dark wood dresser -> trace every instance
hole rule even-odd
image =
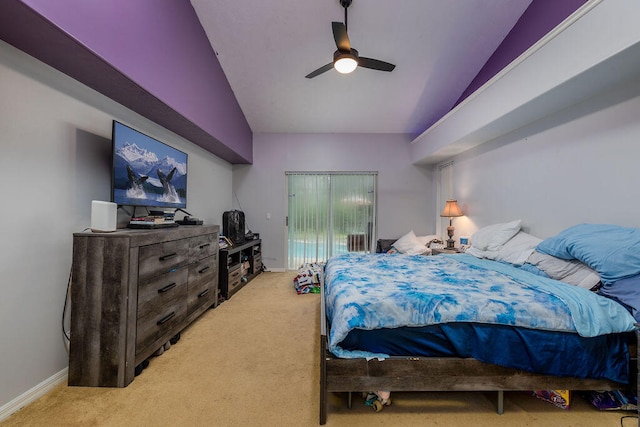
[[[144,361],[210,307],[215,307],[218,300],[218,247],[219,225],[205,226],[200,225],[150,230],[121,230],[111,233],[74,233],[73,243],[71,318],[71,336],[69,358],[69,386],[96,386],[125,387],[134,379],[136,366]]]

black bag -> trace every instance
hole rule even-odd
[[[234,243],[244,242],[245,236],[245,217],[244,212],[236,210],[228,211],[223,213],[223,235],[230,239]]]

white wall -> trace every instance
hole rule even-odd
[[[232,167],[224,161],[6,44],[0,41],[0,170],[2,174],[0,222],[2,241],[0,245],[0,317],[2,344],[0,355],[0,408],[67,367],[68,361],[61,331],[61,322],[72,253],[72,233],[81,231],[90,225],[90,205],[92,199],[110,200],[111,125],[113,118],[126,123],[189,154],[188,175],[188,210],[208,223],[219,224],[222,212],[231,206]]]
[[[404,135],[382,134],[254,134],[254,164],[250,166],[234,166],[233,186],[239,201],[234,198],[234,207],[244,210],[247,222],[253,232],[259,232],[263,243],[263,261],[269,269],[284,269],[286,264],[285,251],[286,240],[284,224],[287,210],[285,171],[378,171],[378,237],[383,238],[397,238],[412,229],[419,234],[433,234],[435,227],[435,206],[431,203],[435,199],[431,173],[428,168],[410,165],[408,137]],[[266,219],[269,212],[271,219]]]
[[[621,1],[590,0],[571,16],[516,59],[412,142],[412,162],[417,163],[435,163],[513,131],[597,95],[608,87],[640,75],[640,28],[637,24],[637,17],[640,13],[640,2],[631,0]]]
[[[530,233],[542,238],[554,235],[566,227],[584,222],[597,223],[612,223],[625,226],[640,227],[640,176],[638,172],[640,156],[640,115],[640,76],[618,85],[597,96],[456,157],[454,187],[467,217],[456,218],[456,235],[469,235],[478,228],[486,225],[520,218]]]

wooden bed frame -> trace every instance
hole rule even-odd
[[[328,351],[328,329],[325,306],[324,283],[321,287],[320,328],[320,406],[319,423],[325,425],[327,417],[329,392],[347,392],[349,408],[351,404],[351,392],[357,392],[383,390],[390,391],[497,391],[497,414],[503,414],[503,391],[551,390],[559,389],[568,390],[638,390],[639,377],[638,372],[638,345],[630,362],[632,384],[622,384],[607,380],[586,379],[533,374],[525,371],[484,363],[472,358],[420,357],[393,357],[383,360],[358,358],[354,359],[342,359],[336,357]],[[637,343],[640,332],[636,328],[636,337]]]

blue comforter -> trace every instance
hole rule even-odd
[[[586,290],[522,271],[505,264],[480,259],[464,254],[449,256],[418,256],[351,253],[330,258],[325,267],[325,296],[327,317],[330,323],[329,350],[339,357],[387,357],[387,355],[358,351],[345,351],[339,344],[353,328],[366,330],[463,322],[506,325],[552,331],[572,332],[588,337],[634,330],[634,319],[620,304]]]

